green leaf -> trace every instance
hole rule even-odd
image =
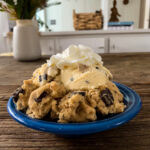
[[[16,14],[18,19],[21,19],[22,11],[24,3],[24,1],[27,1],[25,0],[18,0],[17,3],[17,5],[15,7]]]
[[[3,0],[5,3],[13,7],[13,9],[15,5],[13,0]]]
[[[4,9],[0,9],[0,11],[6,11]]]
[[[15,17],[19,19],[32,19],[36,12],[38,8],[40,8],[44,7],[47,1],[48,0],[17,0],[17,4],[16,6],[13,0],[2,0],[7,4],[6,6],[8,10],[12,10],[9,12],[11,12],[16,15]],[[2,10],[2,5],[4,5],[0,3],[0,7]]]

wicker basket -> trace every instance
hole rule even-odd
[[[73,12],[73,18],[74,24],[73,22],[75,30],[89,30],[102,29],[103,27],[103,17],[101,9],[100,11],[96,11],[95,13],[76,13],[74,9]]]

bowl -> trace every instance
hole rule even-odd
[[[60,135],[69,136],[79,136],[84,135],[91,134],[104,131],[107,130],[118,127],[118,126],[122,125],[132,119],[138,114],[140,110],[142,105],[141,100],[138,94],[134,91],[128,87],[119,83],[114,82],[117,86],[121,92],[124,96],[124,103],[125,103],[127,107],[126,107],[125,111],[119,114],[113,115],[104,119],[86,123],[61,123],[45,121],[31,118],[25,114],[17,110],[12,98],[11,96],[10,98],[7,105],[7,109],[9,114],[14,120],[23,125],[29,128],[42,131],[56,134]]]

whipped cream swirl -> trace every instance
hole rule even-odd
[[[99,64],[103,65],[102,59],[101,56],[95,53],[94,53],[92,49],[83,45],[73,45],[69,46],[66,50],[61,53],[59,53],[55,55],[54,55],[49,59],[51,60],[47,60],[48,67],[49,66],[55,66],[60,69],[63,69],[67,67],[73,67],[80,63],[82,64],[89,65]]]

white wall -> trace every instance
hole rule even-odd
[[[8,18],[7,14],[2,12],[0,12],[0,53],[5,52],[7,51],[7,47],[6,40],[4,37],[5,34],[9,31]]]
[[[129,0],[129,4],[128,5],[124,5],[123,2],[123,0],[117,0],[117,7],[120,14],[121,14],[120,21],[134,21],[134,28],[138,28],[139,24],[140,10],[140,1],[142,0]],[[112,8],[113,4],[113,0],[109,0],[109,11],[108,15],[110,16],[110,12],[111,14],[110,9]]]
[[[109,17],[108,10],[108,6],[109,0],[101,0],[101,7],[103,15],[103,21],[104,25],[103,23],[103,29],[106,30],[108,29],[108,18],[109,20],[108,15]]]
[[[50,26],[53,31],[72,31],[74,30],[73,25],[73,16],[72,18],[73,9],[75,9],[77,13],[84,12],[93,12],[97,10],[100,10],[100,0],[59,0],[62,4],[61,5],[53,6],[47,9],[46,8],[47,16],[47,22]],[[50,25],[50,20],[52,19],[56,19],[56,25]],[[58,0],[54,0],[50,0],[50,2],[58,2]]]
[[[58,1],[62,2],[62,4],[57,6],[53,6],[48,9],[47,10],[47,22],[50,26],[53,31],[72,31],[74,30],[73,26],[73,22],[72,13],[73,9],[75,9],[77,13],[86,12],[95,12],[93,11],[98,10],[101,8],[102,0],[50,0],[49,2],[58,2]],[[128,5],[124,5],[123,2],[123,0],[117,0],[117,7],[120,14],[121,14],[120,21],[134,21],[134,28],[138,28],[139,24],[140,8],[140,1],[142,0],[129,0],[129,4]],[[112,8],[112,4],[113,0],[106,0],[108,1],[108,20],[110,16],[110,9]],[[56,25],[50,25],[50,19],[56,19]],[[105,0],[104,0],[102,1],[105,2],[107,1]]]
[[[36,18],[42,20],[44,23],[45,21],[45,15],[44,10],[41,10],[36,13]],[[41,29],[38,31],[42,32],[46,31],[44,24],[42,27],[41,25],[39,29]]]
[[[150,0],[146,0],[145,3],[145,7],[144,20],[144,24],[143,28],[145,29],[149,28],[149,22],[150,18],[149,20],[150,16]]]

